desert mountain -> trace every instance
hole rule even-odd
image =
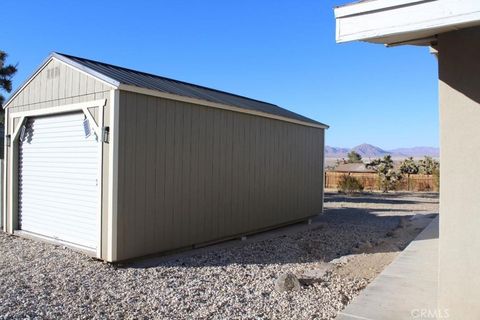
[[[432,147],[422,147],[400,148],[395,149],[391,150],[385,150],[379,147],[369,144],[364,143],[353,148],[352,149],[327,146],[325,148],[325,156],[328,158],[343,158],[347,156],[348,152],[353,150],[360,154],[364,158],[376,158],[391,154],[394,157],[421,157],[425,156],[438,157],[439,155],[439,149]]]
[[[340,157],[338,158],[344,157],[347,155],[350,150],[351,149],[345,148],[339,148],[327,146],[325,146],[325,153],[327,157]]]
[[[353,150],[360,154],[363,158],[373,158],[382,157],[391,153],[382,149],[376,146],[375,146],[368,144],[361,144],[351,149]]]
[[[413,157],[421,157],[426,155],[428,156],[435,157],[439,157],[439,148],[429,147],[413,147],[411,148],[399,148],[391,150],[389,151],[394,154],[398,154],[405,155]]]

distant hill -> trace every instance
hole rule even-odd
[[[382,157],[386,155],[390,154],[390,152],[384,150],[376,146],[375,146],[368,144],[361,144],[351,149],[358,153],[363,157],[361,158],[373,158]]]
[[[428,156],[435,157],[439,157],[439,148],[429,147],[414,147],[410,148],[399,148],[391,150],[389,151],[394,154],[405,155],[413,157],[421,157],[426,155]]]
[[[432,147],[422,147],[400,148],[395,149],[391,150],[385,150],[379,147],[369,144],[365,143],[355,147],[351,149],[327,146],[325,148],[325,158],[346,158],[349,151],[353,150],[360,154],[364,158],[375,158],[382,157],[386,155],[392,155],[392,157],[421,157],[425,156],[438,157],[439,155],[439,149]]]
[[[328,154],[328,157],[336,157],[341,158],[346,156],[350,150],[351,149],[345,148],[339,148],[327,146],[325,146],[325,151],[326,157]]]

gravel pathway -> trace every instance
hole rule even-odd
[[[312,283],[303,283],[300,291],[278,293],[274,288],[275,280],[281,273],[291,272],[298,275],[308,270],[317,269],[333,259],[350,253],[360,243],[367,241],[374,243],[380,241],[390,231],[398,227],[401,215],[414,212],[436,212],[436,197],[383,196],[363,197],[364,206],[357,206],[360,198],[340,198],[334,195],[327,195],[326,214],[317,218],[311,226],[304,225],[296,228],[287,228],[280,232],[272,232],[270,237],[253,237],[244,242],[237,241],[171,257],[159,259],[147,268],[144,262],[122,266],[114,266],[99,262],[66,248],[10,236],[0,232],[0,319],[36,318],[43,319],[76,318],[83,319],[99,318],[156,319],[330,319],[367,285],[366,279],[341,276],[330,269]],[[378,207],[382,199],[387,200],[388,215],[370,214],[374,210],[384,210]]]

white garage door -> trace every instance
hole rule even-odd
[[[98,140],[83,113],[59,115],[31,118],[26,121],[25,128],[21,132],[19,146],[19,229],[92,249],[97,249],[97,222],[99,194],[98,187]]]

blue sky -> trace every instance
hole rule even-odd
[[[438,146],[437,65],[435,58],[423,47],[408,47],[386,48],[381,45],[360,43],[336,44],[333,7],[347,1],[315,0],[290,1],[276,0],[253,0],[231,1],[220,0],[122,1],[37,1],[4,1],[1,7],[3,12],[12,12],[0,37],[0,48],[10,54],[9,62],[18,63],[19,71],[13,80],[15,88],[26,79],[52,50],[106,62],[199,84],[274,103],[330,125],[326,139],[328,145],[350,147],[366,142],[388,149],[398,147],[423,146]]]

